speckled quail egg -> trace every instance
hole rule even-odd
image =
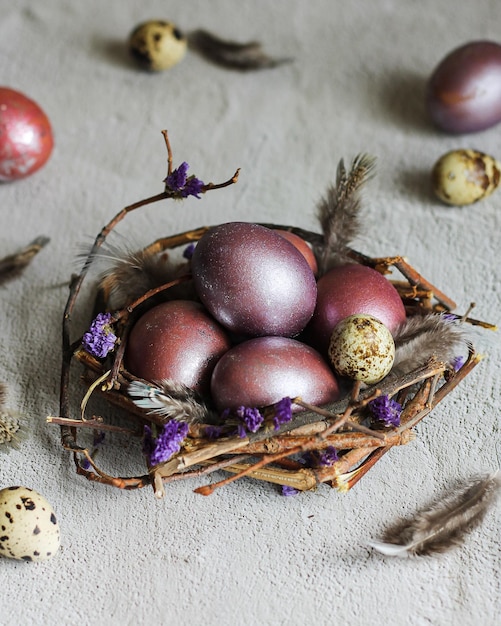
[[[501,174],[501,163],[489,155],[470,149],[459,149],[448,152],[438,159],[432,170],[432,181],[433,189],[438,198],[447,204],[459,206],[471,204],[489,196],[499,185]]]
[[[39,561],[46,560],[54,556],[60,546],[60,529],[53,509],[46,499],[34,490],[20,486],[14,486],[0,490],[0,555],[9,558],[27,561]]]
[[[377,383],[389,373],[393,364],[395,355],[395,346],[393,338],[387,327],[375,317],[364,314],[355,314],[344,319],[336,325],[332,333],[329,348],[329,358],[334,368],[340,375],[369,384]]]
[[[146,69],[153,71],[162,71],[172,67],[182,60],[186,53],[187,47],[187,39],[173,23],[161,20],[150,20],[138,25],[129,36],[129,51],[139,64]]]

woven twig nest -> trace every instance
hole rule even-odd
[[[186,259],[168,278],[143,289],[116,305],[116,284],[127,280],[117,266],[99,282],[94,295],[100,341],[110,341],[110,351],[95,354],[83,337],[70,341],[73,314],[82,282],[105,237],[127,213],[153,201],[185,197],[190,184],[192,196],[233,183],[238,174],[222,185],[205,185],[179,169],[172,171],[172,157],[167,137],[164,133],[169,153],[169,168],[165,192],[125,208],[100,232],[81,274],[73,280],[65,313],[60,416],[48,420],[61,425],[63,447],[73,452],[77,473],[93,481],[128,489],[152,485],[157,496],[163,496],[166,484],[175,480],[199,477],[221,469],[230,474],[225,480],[195,489],[206,496],[218,486],[244,476],[280,485],[287,490],[307,491],[325,482],[343,491],[351,488],[392,446],[406,444],[415,437],[414,428],[481,360],[462,332],[465,323],[490,325],[451,313],[456,304],[411,267],[403,257],[370,258],[346,245],[353,234],[352,224],[359,211],[359,189],[372,170],[372,162],[365,157],[357,158],[349,172],[340,163],[336,186],[329,189],[319,208],[321,232],[308,231],[288,225],[265,224],[260,226],[292,232],[307,242],[315,254],[322,273],[333,264],[347,262],[365,265],[387,275],[400,296],[410,323],[395,338],[396,346],[413,354],[376,384],[347,386],[343,397],[324,406],[312,406],[298,396],[288,398],[288,405],[300,410],[289,413],[286,419],[277,420],[283,398],[271,405],[251,407],[261,418],[256,428],[238,428],[234,418],[215,414],[213,397],[201,395],[173,381],[145,381],[128,372],[124,361],[130,329],[139,316],[163,299],[176,299],[179,288],[184,288],[183,297],[196,297],[191,290],[190,261]],[[101,471],[96,461],[93,446],[82,445],[80,434],[90,429],[98,434],[113,431],[128,437],[143,437],[144,475],[124,477]],[[134,254],[136,275],[141,275],[148,261],[193,246],[210,228],[204,227],[161,238]],[[85,417],[86,401],[95,391],[126,412],[127,426],[110,421],[104,416]],[[84,374],[80,417],[72,418],[69,385],[70,373],[77,365]],[[173,444],[163,457],[150,454],[169,427],[175,435]],[[383,422],[372,408],[375,401],[391,412],[398,408],[398,419]],[[466,348],[462,364],[453,363],[453,352],[461,342]],[[334,231],[342,224],[346,235]],[[143,396],[138,402],[137,389],[143,389]]]

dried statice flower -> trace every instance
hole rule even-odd
[[[204,429],[204,434],[206,438],[212,440],[217,439],[221,436],[223,432],[223,428],[221,426],[213,425],[206,425]]]
[[[303,455],[300,461],[309,467],[315,468],[332,466],[339,459],[337,450],[333,446],[329,446],[323,450],[316,450],[310,451]]]
[[[263,416],[257,408],[253,408],[241,406],[236,410],[236,414],[239,420],[238,429],[238,433],[240,437],[245,437],[247,432],[255,433],[259,429],[263,422],[264,418]]]
[[[184,258],[188,259],[189,261],[192,257],[195,249],[195,243],[192,242],[185,248],[182,254]]]
[[[148,454],[150,465],[155,465],[167,461],[176,453],[180,450],[182,442],[188,434],[189,428],[188,423],[175,420],[171,420],[165,424],[161,432],[156,439],[152,439],[151,430],[145,425],[145,435],[143,441],[143,450]]]
[[[293,487],[286,485],[282,485],[281,488],[282,495],[288,497],[294,496],[300,493],[301,492],[297,489]]]
[[[402,410],[401,404],[390,398],[386,395],[382,395],[370,402],[368,406],[375,420],[382,423],[386,426],[391,426],[395,427],[400,425],[400,417]]]
[[[290,397],[284,397],[278,402],[274,405],[275,413],[273,418],[273,422],[275,430],[279,429],[281,425],[288,423],[292,418],[292,410],[291,408],[292,402]]]
[[[457,372],[464,364],[466,360],[467,359],[463,356],[457,356],[452,359],[451,364],[451,365],[455,372]]]
[[[336,448],[332,446],[328,446],[324,451],[318,451],[318,466],[330,466],[340,459],[339,458]]]
[[[203,181],[200,180],[193,175],[189,176],[187,174],[189,167],[188,163],[184,162],[164,179],[165,185],[165,190],[172,193],[176,197],[181,198],[185,198],[189,196],[193,196],[199,199],[205,185]]]
[[[117,340],[117,336],[113,332],[111,325],[111,321],[112,317],[110,313],[99,313],[93,321],[88,331],[83,336],[82,341],[82,345],[85,351],[98,358],[102,358],[106,357],[108,353],[114,349]]]

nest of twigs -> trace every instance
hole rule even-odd
[[[90,480],[129,490],[152,484],[156,496],[162,497],[169,482],[204,476],[220,470],[229,474],[224,480],[196,488],[197,492],[207,496],[218,487],[245,476],[283,486],[287,490],[307,491],[324,482],[344,492],[354,486],[392,447],[409,443],[415,436],[415,426],[465,378],[480,361],[463,328],[468,324],[492,327],[486,323],[453,313],[455,303],[412,268],[403,257],[370,258],[352,249],[348,243],[357,234],[361,187],[372,174],[373,160],[365,156],[357,157],[348,171],[340,161],[335,185],[330,187],[318,207],[320,232],[306,231],[289,225],[263,225],[293,232],[309,243],[317,258],[320,274],[339,263],[362,263],[389,277],[403,301],[409,322],[395,336],[398,365],[378,384],[364,387],[355,382],[340,401],[324,406],[311,406],[299,397],[289,399],[301,411],[293,412],[285,423],[274,420],[278,406],[257,407],[264,418],[256,432],[236,431],[215,420],[210,398],[202,398],[187,388],[140,380],[127,371],[123,360],[129,331],[140,314],[163,299],[175,298],[180,288],[190,290],[190,260],[171,266],[170,273],[151,281],[150,260],[172,254],[197,242],[209,228],[205,227],[161,238],[133,254],[134,263],[124,258],[102,276],[95,291],[95,314],[107,312],[115,343],[109,354],[97,356],[82,345],[82,335],[72,340],[72,319],[80,289],[90,266],[96,261],[107,235],[126,214],[152,202],[200,194],[236,183],[238,172],[222,185],[206,184],[172,167],[172,156],[167,133],[163,132],[169,154],[165,192],[124,208],[99,233],[80,274],[73,278],[64,315],[60,415],[47,420],[60,425],[62,446],[73,453],[77,473]],[[114,476],[100,469],[94,457],[95,448],[80,444],[82,431],[117,432],[127,436],[145,438],[158,433],[173,420],[188,422],[187,432],[169,458],[154,464],[145,450],[145,474],[131,477]],[[117,424],[103,416],[85,416],[87,401],[94,392],[124,410],[137,429]],[[84,389],[78,418],[72,418],[69,382],[74,365],[83,370]],[[391,425],[377,420],[371,410],[371,403],[379,397],[399,405],[399,419]],[[136,277],[149,272],[148,279],[131,294],[121,299],[120,282],[134,283],[122,273],[127,264]],[[131,383],[146,389],[142,402],[130,395]],[[453,362],[463,347],[462,363]]]

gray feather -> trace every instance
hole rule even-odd
[[[348,261],[347,252],[348,244],[359,234],[360,226],[361,188],[373,176],[375,167],[375,158],[366,154],[360,154],[353,161],[348,171],[342,159],[338,165],[335,186],[329,187],[325,195],[320,201],[317,207],[317,215],[323,234],[323,248],[319,255],[319,271],[321,275],[333,267]]]
[[[438,362],[450,363],[468,347],[469,343],[464,325],[443,315],[433,314],[417,315],[408,318],[394,333],[395,347],[395,358],[392,370],[392,375],[401,375],[409,372],[427,363],[430,359],[435,358]]]
[[[260,43],[255,41],[243,43],[225,40],[203,29],[198,29],[188,34],[188,42],[191,49],[198,53],[206,59],[218,65],[231,69],[243,71],[247,71],[272,68],[290,61],[292,59],[275,59],[269,56],[264,52]]]
[[[193,423],[205,421],[210,413],[208,408],[196,392],[181,383],[170,380],[160,381],[155,385],[136,380],[130,383],[127,391],[136,406],[166,418],[166,420],[174,419]]]
[[[106,295],[106,306],[113,310],[123,309],[150,290],[165,284],[187,272],[187,262],[172,262],[167,253],[160,253],[141,250],[132,250],[126,242],[121,242],[121,245],[113,245],[109,243],[101,248],[94,256],[88,259],[88,263],[97,263],[99,270],[99,285]],[[84,252],[79,256],[87,259],[89,252]]]
[[[0,285],[7,283],[9,281],[19,277],[32,260],[50,241],[48,237],[39,236],[29,244],[15,253],[0,259]]]
[[[405,557],[413,555],[430,555],[444,552],[453,547],[463,543],[467,534],[481,523],[490,506],[494,503],[501,489],[501,480],[499,471],[487,476],[471,478],[466,484],[445,495],[433,505],[417,514],[413,519],[399,524],[387,532],[382,542],[376,541],[369,544],[384,555]]]

